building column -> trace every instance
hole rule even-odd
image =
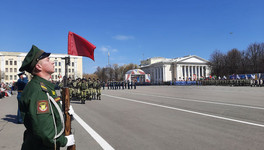
[[[159,67],[160,72],[160,76],[159,81],[162,82],[162,77],[163,79],[162,72],[163,74],[162,70],[162,67]]]
[[[182,66],[182,81],[185,75],[185,66]]]
[[[193,66],[190,66],[190,71],[191,75],[190,73],[191,77],[190,75],[192,81],[193,79],[193,73],[194,75],[193,70]]]
[[[184,76],[183,77],[185,81],[186,77],[186,66],[184,64],[184,70],[183,70],[184,72]]]
[[[207,72],[206,74],[207,70],[205,65],[204,68],[204,74],[206,75],[204,75],[206,78]]]
[[[179,75],[178,76],[178,72],[177,68],[178,70],[178,65],[176,64],[174,64],[174,72],[173,76],[172,81],[174,81],[174,79],[179,80],[177,79]]]
[[[189,75],[189,71],[187,70],[189,70],[189,66],[186,65],[186,76],[185,80],[187,80]]]
[[[162,81],[165,82],[166,80],[165,69],[165,65],[163,65],[163,77]]]
[[[159,75],[159,70],[160,69],[156,68],[156,74],[157,72],[156,77],[156,83],[158,83]]]
[[[197,79],[200,79],[200,75],[199,72],[200,74],[199,67],[199,66],[196,67],[197,71]]]

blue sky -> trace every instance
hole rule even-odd
[[[0,16],[1,20],[0,25],[0,51],[7,51],[28,52],[33,44],[47,52],[67,54],[67,44],[68,32],[71,31],[85,38],[96,46],[95,53],[95,62],[88,58],[84,58],[85,67],[83,68],[85,73],[92,73],[96,70],[97,66],[103,67],[107,65],[107,51],[110,51],[110,63],[122,65],[131,63],[140,64],[140,60],[155,57],[162,57],[171,58],[182,57],[188,55],[196,55],[208,60],[215,49],[226,52],[234,48],[241,50],[248,48],[248,44],[264,42],[264,0],[74,0],[25,0],[21,1],[9,0],[0,0]]]

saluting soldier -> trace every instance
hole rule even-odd
[[[54,87],[56,86],[50,82],[49,79],[52,73],[54,73],[54,62],[49,59],[50,53],[47,53],[33,45],[31,49],[26,56],[19,71],[26,71],[32,74],[33,76],[32,80],[29,82],[23,91],[21,97],[21,101],[19,104],[24,124],[26,128],[23,139],[22,150],[59,150],[61,147],[74,145],[75,141],[73,135],[65,136],[64,133],[64,121],[63,114],[61,108],[60,97],[57,96]]]

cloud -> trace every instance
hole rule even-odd
[[[99,50],[103,52],[108,52],[109,48],[106,46],[102,46]]]
[[[134,36],[118,35],[112,37],[114,38],[114,39],[123,41],[126,40],[130,40],[134,39]]]
[[[110,46],[102,46],[98,49],[105,54],[109,53],[108,52],[109,50],[110,53],[114,53],[118,52],[118,50],[113,48]]]
[[[118,50],[117,49],[113,49],[112,52],[118,52]]]

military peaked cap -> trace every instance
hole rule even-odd
[[[42,50],[41,50],[37,47],[34,45],[33,44],[31,49],[26,56],[23,61],[22,65],[19,70],[19,71],[23,72],[21,71],[26,71],[30,73],[31,73],[38,61],[49,56],[50,54],[51,53],[47,53]]]
[[[19,76],[25,74],[24,70],[23,72],[18,73],[17,75]]]

